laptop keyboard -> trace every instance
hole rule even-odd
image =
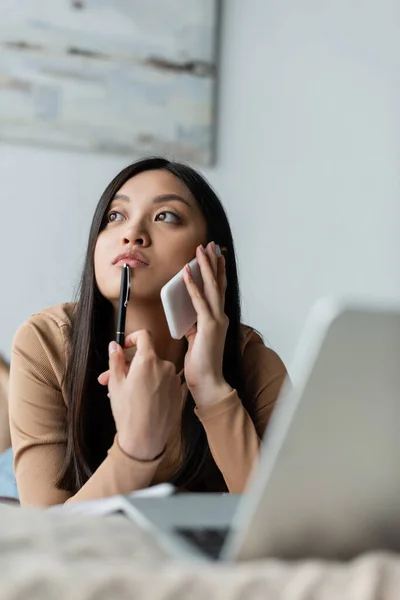
[[[176,528],[174,531],[198,547],[209,556],[215,559],[219,557],[222,547],[229,531],[228,526],[223,528]]]

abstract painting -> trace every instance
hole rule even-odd
[[[49,147],[128,155],[161,154],[207,166],[213,162],[217,35],[219,6],[216,0],[0,0],[0,141],[44,145]]]

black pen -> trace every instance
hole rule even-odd
[[[130,271],[130,267],[125,263],[122,269],[119,306],[117,325],[116,338],[117,343],[124,347],[125,330],[126,314],[126,310],[128,305],[130,293],[130,278],[131,274]]]

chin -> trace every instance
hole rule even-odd
[[[161,303],[161,301],[160,292],[156,293],[137,293],[131,292],[130,299],[130,301],[141,303],[145,302],[150,303]]]
[[[101,291],[102,296],[108,301],[115,307],[118,307],[119,299],[119,294],[115,295],[115,294],[108,293],[106,294],[102,292]]]
[[[97,287],[100,293],[105,299],[114,304],[119,301],[120,291],[120,285],[114,284],[110,287],[110,281],[108,281],[106,285],[101,285],[97,284]]]

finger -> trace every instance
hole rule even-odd
[[[98,381],[101,385],[106,386],[107,386],[109,381],[110,375],[110,371],[108,370],[99,375],[98,377]]]
[[[110,376],[110,369],[106,371],[101,373],[98,377],[98,382],[102,385],[108,385]],[[131,361],[127,361],[125,356],[125,376],[128,373],[130,364]]]
[[[183,270],[183,277],[186,287],[195,309],[199,320],[201,319],[213,317],[209,306],[203,295],[193,279],[189,264],[186,264]]]
[[[222,302],[217,280],[217,269],[215,272],[207,255],[200,250],[197,251],[197,257],[201,271],[203,282],[203,294],[210,308],[212,314],[215,318],[219,318],[223,309]],[[214,252],[214,258],[217,265],[217,257]]]
[[[214,242],[210,242],[206,247],[206,254],[210,262],[212,269],[216,278],[217,275],[218,261],[218,257],[217,257],[215,248],[215,244]]]
[[[187,339],[188,343],[188,349],[190,350],[193,345],[197,332],[197,324],[194,324],[185,334],[185,338]]]
[[[109,351],[110,383],[114,381],[123,381],[125,377],[125,359],[123,351],[120,345],[113,341],[109,345]]]
[[[217,278],[218,286],[223,306],[225,306],[225,300],[227,283],[226,270],[226,263],[225,258],[222,254],[218,259],[218,265]]]
[[[150,331],[143,329],[141,329],[126,336],[125,341],[125,348],[136,346],[136,351],[135,356],[140,355],[144,356],[152,352],[155,353],[154,341],[152,335]]]

